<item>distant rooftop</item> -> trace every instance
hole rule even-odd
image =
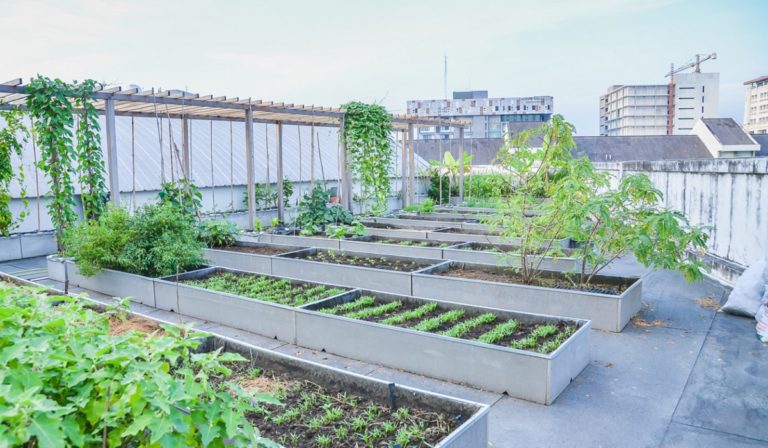
[[[588,156],[594,162],[606,161],[644,161],[678,159],[697,159],[712,158],[712,154],[697,135],[660,135],[654,136],[576,136],[577,152]]]
[[[480,90],[476,91],[453,91],[453,99],[460,99],[458,100],[467,99],[485,99],[489,97],[487,90]]]
[[[702,121],[722,145],[748,145],[755,143],[739,124],[732,118],[702,118]]]
[[[750,80],[744,82],[744,85],[758,84],[766,82],[768,82],[768,75],[766,75]]]

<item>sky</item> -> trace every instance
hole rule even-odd
[[[0,81],[40,74],[72,81],[88,78],[112,84],[136,84],[144,88],[180,88],[202,94],[235,96],[292,103],[336,106],[351,100],[381,103],[392,112],[404,113],[407,99],[444,98],[444,56],[448,56],[448,90],[488,90],[491,97],[553,95],[555,111],[574,123],[580,136],[598,134],[599,98],[611,84],[663,84],[671,62],[679,66],[691,60],[695,54],[717,52],[717,60],[702,63],[702,71],[720,73],[720,116],[743,120],[744,81],[768,74],[768,0],[663,0],[431,1],[372,0],[276,1],[113,1],[99,0],[65,1],[0,0],[0,24],[5,42],[0,63]]]

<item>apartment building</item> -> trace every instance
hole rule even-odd
[[[747,87],[745,94],[744,127],[747,132],[754,134],[768,134],[768,75],[747,81],[743,84]]]
[[[600,135],[607,136],[678,135],[690,134],[699,118],[714,118],[718,116],[719,98],[719,73],[676,73],[673,84],[637,85],[615,85],[608,88],[607,93],[600,97]]]
[[[488,91],[455,91],[452,99],[412,100],[407,101],[407,113],[414,116],[453,118],[471,121],[471,125],[464,130],[465,138],[500,138],[509,124],[524,123],[541,123],[547,121],[553,114],[553,97],[549,96],[489,98]],[[425,140],[458,138],[458,131],[446,126],[419,128],[414,138]]]

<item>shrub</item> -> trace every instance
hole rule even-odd
[[[163,327],[168,336],[156,334],[151,336],[133,331],[120,335],[110,335],[108,317],[86,308],[73,297],[47,297],[31,288],[15,287],[0,282],[0,355],[3,359],[3,372],[0,376],[0,429],[0,446],[135,446],[265,446],[266,442],[259,439],[258,432],[244,416],[258,402],[277,403],[273,397],[261,395],[253,396],[236,386],[214,387],[209,378],[213,376],[229,376],[231,371],[224,363],[244,360],[240,355],[226,353],[194,354],[200,343],[200,334],[169,326]]]
[[[240,231],[236,224],[225,219],[219,219],[215,220],[209,220],[201,222],[198,227],[198,234],[201,241],[209,247],[214,248],[231,246],[235,244],[236,238]]]
[[[330,192],[326,190],[318,183],[311,191],[305,194],[299,205],[299,213],[294,222],[294,225],[302,229],[302,233],[309,234],[314,234],[323,231],[327,224],[341,224],[350,225],[354,224],[354,217],[350,212],[344,209],[339,204],[329,206]]]
[[[104,268],[111,268],[131,273],[153,277],[164,276],[191,269],[204,263],[202,252],[203,245],[197,240],[197,232],[193,217],[179,212],[178,208],[172,203],[144,205],[131,217],[125,209],[111,207],[96,222],[83,222],[67,234],[67,256],[74,257],[78,266],[84,275],[92,275]]]
[[[170,204],[185,214],[196,216],[198,215],[202,206],[202,194],[196,185],[185,179],[180,179],[174,182],[163,182],[161,190],[158,194],[158,199],[161,204]]]

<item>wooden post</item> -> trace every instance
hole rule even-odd
[[[413,140],[414,128],[413,124],[409,124],[408,129],[408,158],[409,184],[408,188],[409,198],[409,205],[414,205],[415,201],[415,166],[414,153]]]
[[[340,182],[339,195],[341,206],[347,210],[352,211],[353,198],[351,177],[348,168],[346,143],[344,137],[344,119],[342,119],[339,130],[339,156]]]
[[[106,102],[106,123],[107,145],[107,158],[109,173],[110,201],[116,206],[120,206],[120,193],[118,169],[118,163],[116,141],[116,136],[115,109],[114,100],[108,99]]]
[[[402,131],[401,134],[401,200],[402,204],[401,207],[405,208],[407,204],[407,162],[406,131]]]
[[[464,200],[464,173],[465,169],[464,146],[464,128],[463,126],[459,128],[459,157],[460,161],[459,168],[459,197],[462,204]]]
[[[253,230],[255,219],[255,172],[254,159],[255,161],[254,148],[253,119],[252,109],[246,109],[245,120],[246,154],[247,194],[248,216],[247,230]]]
[[[278,218],[282,224],[284,221],[284,208],[283,185],[283,127],[281,122],[276,122],[275,126],[276,134],[276,172],[277,180],[276,178]]]
[[[189,119],[183,117],[182,122],[182,169],[184,177],[189,181],[191,181],[191,168],[190,145],[190,132]]]

